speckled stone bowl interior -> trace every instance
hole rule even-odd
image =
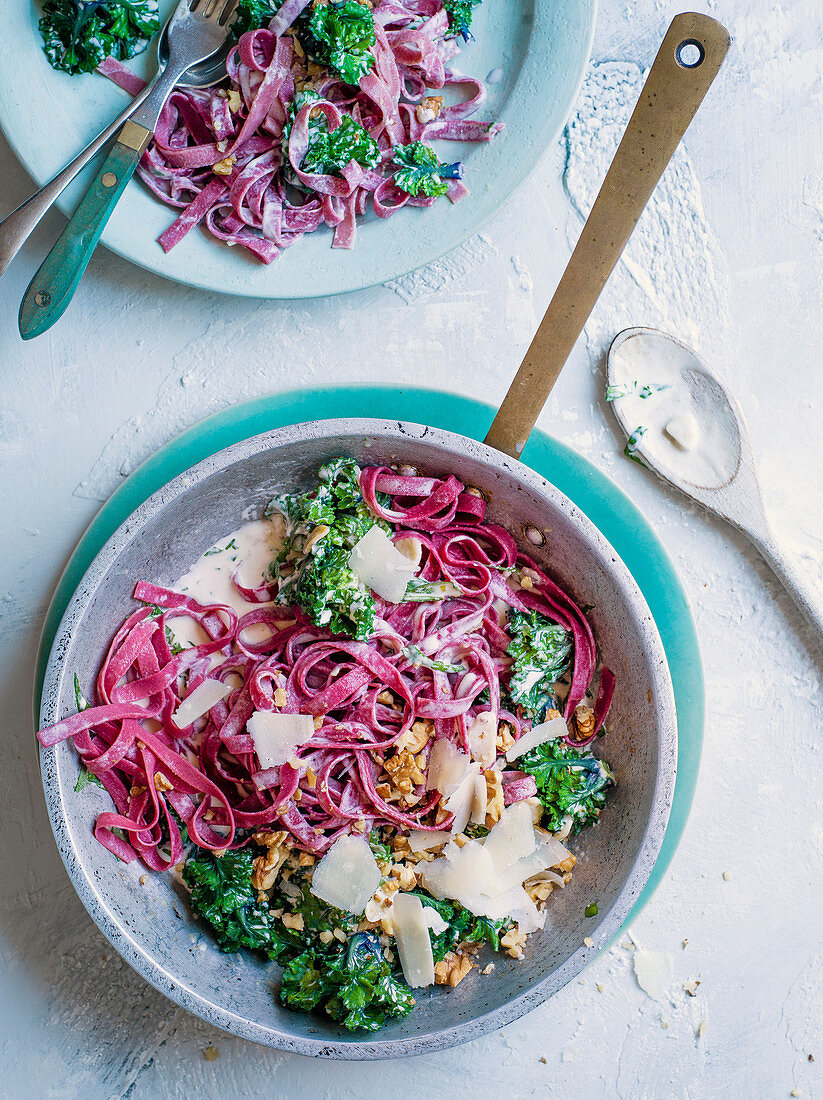
[[[171,585],[206,548],[246,519],[257,517],[273,494],[306,489],[323,460],[342,453],[364,464],[402,462],[433,474],[452,473],[488,497],[488,519],[506,527],[523,544],[525,526],[534,524],[545,537],[545,545],[528,549],[580,604],[594,605],[590,616],[602,660],[613,669],[618,681],[606,739],[596,747],[611,762],[619,784],[597,826],[571,841],[579,860],[571,886],[551,896],[545,930],[532,936],[523,961],[495,955],[496,969],[487,977],[475,972],[454,991],[435,988],[418,992],[416,1009],[405,1019],[366,1039],[321,1018],[291,1013],[276,1003],[279,968],[249,955],[222,955],[188,911],[185,893],[169,876],[151,874],[141,887],[142,866],[120,864],[92,838],[92,825],[109,798],[94,785],[74,793],[79,764],[71,746],[42,752],[44,787],[55,834],[72,881],[92,917],[128,962],[157,988],[194,1013],[235,1034],[282,1049],[342,1058],[374,1058],[426,1052],[471,1039],[523,1014],[568,982],[618,931],[647,880],[663,839],[674,788],[676,753],[676,719],[668,666],[653,619],[637,586],[611,546],[569,500],[528,467],[462,436],[394,420],[323,421],[287,427],[235,444],[176,478],[142,505],[114,535],[92,564],[68,607],[53,645],[44,687],[41,721],[44,725],[74,711],[73,675],[89,686],[111,636],[132,605],[130,595],[138,578]],[[586,904],[596,900],[600,911],[595,919],[583,917]]]

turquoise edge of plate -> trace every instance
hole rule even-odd
[[[104,505],[80,539],[59,580],[45,619],[37,660],[35,698],[37,710],[50,649],[63,614],[84,573],[109,537],[144,500],[186,469],[238,441],[285,425],[326,418],[383,417],[394,411],[398,419],[427,424],[482,440],[493,418],[495,410],[480,402],[446,392],[404,387],[325,387],[271,394],[223,410],[198,423],[165,445],[131,474]],[[523,460],[574,501],[609,540],[632,573],[650,606],[664,645],[673,681],[678,723],[678,768],[672,809],[662,848],[648,881],[623,928],[634,919],[660,883],[684,831],[696,786],[703,739],[704,709],[704,679],[697,636],[684,591],[669,556],[639,510],[607,476],[567,446],[536,429],[525,449]]]

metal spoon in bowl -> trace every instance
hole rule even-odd
[[[151,86],[148,82],[120,115],[90,143],[60,173],[0,222],[0,277],[4,273],[9,264],[40,221],[66,187],[113,136],[140,106],[151,90]],[[234,42],[229,42],[214,55],[188,69],[178,83],[177,87],[200,88],[214,85],[226,77],[226,59]],[[157,64],[159,71],[165,69],[169,55],[167,22],[157,40]]]
[[[656,329],[637,327],[620,331],[609,348],[607,370],[614,414],[630,441],[631,452],[660,477],[737,528],[750,539],[819,636],[823,639],[823,598],[811,586],[777,540],[766,515],[746,423],[740,405],[704,360],[682,342]]]

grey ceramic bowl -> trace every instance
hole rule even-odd
[[[568,983],[616,934],[645,885],[662,843],[674,789],[676,757],[676,721],[672,687],[663,648],[649,609],[631,575],[603,536],[565,496],[526,466],[465,437],[413,424],[373,420],[319,422],[282,428],[233,445],[182,474],[145,502],[110,539],[85,575],[65,613],[53,645],[45,679],[40,723],[49,724],[74,710],[73,675],[88,686],[115,629],[131,606],[130,595],[137,578],[170,584],[211,544],[246,519],[258,515],[273,494],[306,489],[323,459],[345,453],[363,464],[404,462],[431,473],[452,472],[488,497],[488,518],[507,527],[581,604],[594,605],[590,615],[602,660],[615,671],[617,687],[602,752],[612,764],[619,784],[597,826],[571,841],[579,860],[571,886],[552,895],[545,929],[531,938],[523,961],[498,956],[491,976],[470,975],[454,992],[436,988],[420,991],[412,1014],[370,1038],[358,1037],[321,1018],[288,1012],[275,999],[279,968],[251,957],[220,954],[187,909],[185,893],[169,876],[153,874],[140,886],[141,865],[117,863],[92,837],[92,825],[109,798],[94,785],[74,793],[79,761],[67,744],[41,752],[45,793],[56,838],[72,882],[93,919],[123,957],[156,988],[193,1013],[234,1034],[281,1049],[311,1055],[366,1059],[430,1052],[472,1039],[519,1017]],[[541,531],[546,543],[536,548],[523,532],[529,524]],[[584,918],[584,907],[596,898],[598,918]]]

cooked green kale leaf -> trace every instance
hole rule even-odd
[[[292,959],[284,971],[279,999],[286,1007],[305,1012],[321,1010],[350,1030],[375,1031],[383,1027],[389,1018],[406,1016],[415,1004],[412,992],[399,978],[395,977],[389,964],[384,958],[378,938],[372,932],[362,932],[354,935],[343,950],[321,951],[317,947],[307,949]]]
[[[308,126],[309,143],[300,167],[305,173],[340,175],[344,167],[354,160],[363,167],[374,167],[380,162],[380,151],[374,139],[351,116],[343,114],[338,128],[330,132],[324,112],[320,111],[316,118],[309,117]],[[289,145],[293,124],[298,112],[308,103],[323,98],[312,89],[306,89],[297,93],[289,106],[281,142],[285,158],[289,159]]]
[[[459,162],[449,165],[440,162],[434,149],[420,141],[416,141],[409,144],[396,146],[393,152],[393,159],[397,167],[394,173],[394,180],[398,188],[413,196],[436,197],[446,195],[448,189],[444,179],[458,178],[462,176],[462,166]]]
[[[375,56],[370,52],[376,41],[373,15],[370,8],[353,0],[332,1],[326,4],[307,8],[297,20],[295,26],[301,42],[310,58],[341,76],[348,83],[357,87],[361,78],[372,69]]]
[[[391,1017],[406,1016],[415,1003],[411,992],[384,958],[379,941],[373,933],[354,933],[345,945],[332,936],[326,945],[319,936],[336,928],[353,933],[357,922],[349,915],[326,905],[310,892],[308,879],[292,875],[288,897],[276,887],[266,904],[259,903],[251,881],[255,852],[251,849],[230,851],[219,857],[201,848],[186,861],[183,878],[192,891],[191,908],[211,925],[221,951],[234,952],[242,948],[260,951],[285,967],[279,999],[287,1007],[306,1012],[321,1010],[350,1030],[376,1031]],[[274,908],[302,915],[304,927],[301,931],[286,927],[281,919],[271,915]]]
[[[159,28],[158,0],[52,0],[45,0],[39,26],[44,44],[44,51],[52,67],[73,75],[93,71],[107,56],[124,61],[141,52]]]
[[[435,962],[439,961],[461,942],[478,943],[488,943],[495,951],[499,950],[501,936],[512,923],[506,919],[496,921],[486,917],[475,915],[455,902],[436,899],[421,888],[411,892],[419,897],[423,906],[434,909],[447,924],[447,929],[437,935],[431,928],[429,932]]]
[[[410,662],[417,666],[426,667],[433,670],[448,673],[462,673],[467,671],[467,666],[462,663],[455,664],[444,661],[435,660],[425,655],[419,647],[411,644],[403,648],[402,653]]]
[[[85,763],[81,759],[80,766],[80,772],[74,788],[75,792],[80,792],[90,784],[94,784],[102,788],[105,786],[100,779],[86,767]],[[78,713],[90,708],[91,704],[85,697],[80,687],[79,679],[76,673],[74,675],[74,691],[76,708]]]
[[[472,37],[470,30],[473,14],[473,8],[482,0],[444,0],[444,8],[448,16],[450,33],[449,37],[461,36],[465,41]]]
[[[250,30],[254,30],[267,26],[282,4],[282,0],[239,0],[232,26],[233,34],[238,37]]]
[[[392,863],[392,850],[388,843],[384,842],[376,832],[372,831],[369,837],[369,845],[373,855],[378,863]]]
[[[272,920],[266,905],[259,905],[251,880],[255,852],[249,848],[228,852],[219,857],[205,849],[198,848],[185,864],[182,877],[191,890],[191,904],[194,911],[211,925],[220,949],[226,952],[235,952],[242,948],[264,951],[275,960],[292,940],[292,934],[279,923]]]
[[[536,611],[527,613],[511,610],[508,624],[511,640],[507,648],[507,654],[513,658],[508,693],[514,703],[519,705],[535,720],[541,720],[547,709],[555,704],[553,686],[568,668],[572,649],[572,634]]]
[[[306,173],[339,175],[344,167],[354,160],[363,167],[375,167],[380,161],[380,152],[377,144],[364,128],[357,124],[349,115],[343,114],[339,125],[334,131],[329,131],[324,117],[315,121],[320,124],[314,129],[301,168]]]
[[[573,832],[596,821],[607,797],[607,789],[615,784],[614,776],[606,763],[585,752],[574,749],[562,740],[556,739],[536,747],[523,755],[517,762],[518,768],[534,776],[537,784],[538,796],[544,808],[543,825],[551,831],[559,831],[565,817],[573,818]]]
[[[376,523],[388,531],[388,526],[372,514],[362,496],[359,484],[359,468],[353,460],[340,458],[327,463],[319,472],[320,484],[303,494],[281,496],[270,502],[266,514],[282,513],[286,523],[286,538],[282,549],[270,567],[272,575],[281,581],[275,602],[299,605],[316,624],[361,640],[369,637],[373,630],[375,604],[370,592],[347,565],[350,551],[363,535]],[[313,535],[308,551],[305,547]]]

